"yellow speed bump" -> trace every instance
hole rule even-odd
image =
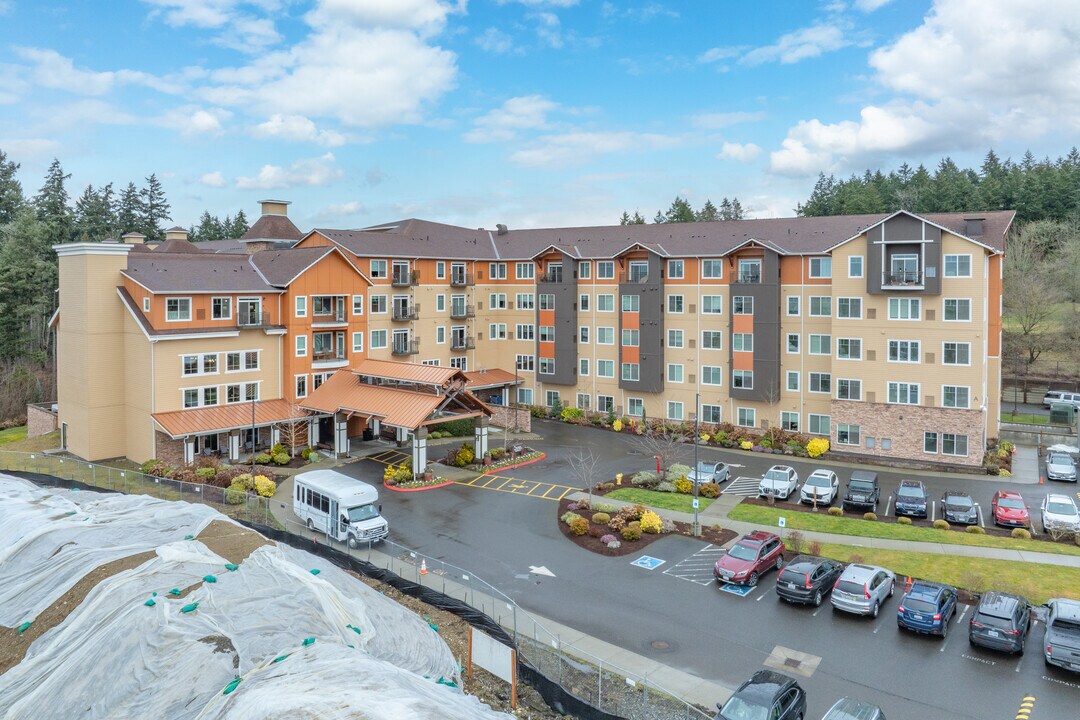
[[[1020,704],[1018,711],[1015,716],[1015,720],[1030,720],[1030,715],[1033,710],[1036,698],[1033,696],[1025,696]]]

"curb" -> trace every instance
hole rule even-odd
[[[390,491],[406,493],[427,491],[445,487],[449,485],[455,484],[455,481],[449,480],[439,484],[415,488],[400,488],[387,485],[384,481],[383,487]]]
[[[497,471],[509,470],[533,464],[542,460],[547,457],[546,453],[541,453],[539,456],[530,460],[515,464],[494,468],[481,473],[481,477]]]

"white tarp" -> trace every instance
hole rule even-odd
[[[395,720],[399,718],[492,719],[510,717],[437,680],[459,683],[458,660],[428,623],[323,559],[285,546],[269,545],[255,550],[234,573],[225,568],[226,561],[197,540],[183,541],[185,533],[155,547],[156,556],[139,566],[102,580],[64,621],[35,640],[22,662],[0,677],[0,718],[79,717],[94,718],[354,718]],[[107,544],[92,533],[93,527],[115,542],[120,539],[111,523],[126,528],[125,547],[142,547],[163,525],[153,519],[172,508],[184,513],[187,503],[164,503],[149,498],[105,496],[94,493],[43,489],[0,475],[4,535],[36,537],[33,543],[16,542],[0,559],[0,574],[18,586],[24,618],[61,587],[70,587],[93,568],[65,561],[50,565],[49,546],[73,553]],[[64,576],[51,582],[25,575],[10,568]],[[199,585],[182,598],[169,597],[168,590]],[[123,500],[124,512],[97,504],[105,500]],[[232,693],[223,696],[223,689],[238,676],[243,677]],[[195,527],[202,521],[191,518],[175,527]],[[92,521],[73,521],[95,508]],[[208,520],[226,518],[205,507]],[[181,608],[198,602],[197,610],[182,614]],[[210,573],[218,582],[199,582]],[[152,608],[144,604],[156,592]]]

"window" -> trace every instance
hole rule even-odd
[[[614,279],[614,261],[597,261],[597,279]]]
[[[246,371],[259,370],[259,358],[260,354],[259,351],[246,351],[244,354],[244,370]]]
[[[586,410],[590,408],[591,404],[591,396],[586,393],[577,393],[576,398],[576,404],[578,408]]]
[[[831,393],[831,373],[809,372],[809,391],[816,393]]]
[[[535,370],[535,356],[520,354],[516,356],[516,366],[517,370],[522,371],[531,372]]]
[[[533,392],[531,388],[519,388],[517,390],[517,403],[523,405],[531,405],[533,402]]]
[[[589,312],[590,308],[590,294],[581,294],[579,297],[579,311],[584,312]]]
[[[385,349],[387,346],[387,342],[388,338],[386,329],[374,330],[370,331],[370,347],[373,349]]]
[[[722,314],[723,301],[723,297],[719,295],[706,295],[702,297],[702,307],[701,312],[704,314]]]
[[[622,345],[625,347],[638,347],[640,344],[640,331],[636,329],[622,329]]]
[[[667,366],[667,382],[672,383],[684,383],[684,366],[681,364],[673,364],[669,363]]]
[[[445,344],[446,340],[446,326],[436,326],[436,344]]]
[[[732,338],[732,350],[735,352],[753,352],[753,333],[733,333]]]
[[[237,372],[242,370],[242,356],[240,352],[230,352],[226,354],[226,372]]]
[[[667,347],[672,348],[684,348],[684,331],[681,329],[668,329],[667,334]]]
[[[704,422],[714,424],[718,424],[722,422],[722,406],[718,405],[704,404],[700,406],[701,412],[701,421]]]
[[[166,305],[167,312],[166,321],[189,321],[191,318],[191,298],[166,298]]]
[[[799,432],[799,415],[797,412],[787,411],[781,411],[781,425],[782,429],[791,432]]]
[[[601,360],[597,360],[596,377],[603,377],[612,378],[615,376],[614,365],[614,360]]]
[[[330,377],[334,373],[313,373],[312,376],[311,388],[314,390],[319,388],[324,381]]]
[[[627,381],[639,381],[640,377],[640,365],[637,363],[622,363],[621,367],[622,369],[622,380]]]
[[[548,407],[552,407],[556,404],[561,402],[560,397],[559,391],[551,390],[547,390],[545,393],[545,403]]]
[[[535,326],[532,324],[517,324],[516,326],[515,335],[516,339],[531,341],[535,339]]]
[[[143,299],[142,307],[144,312],[150,312],[151,306],[151,298],[147,297]]]
[[[919,401],[919,385],[914,383],[896,382],[888,382],[888,398],[887,402],[893,404],[904,404],[917,405]]]
[[[967,456],[968,452],[968,436],[949,433],[941,433],[941,439],[942,453],[946,455],[961,456]]]
[[[889,298],[889,305],[888,316],[890,320],[917,320],[921,319],[921,300],[917,298]]]
[[[352,335],[352,348],[353,352],[363,352],[364,346],[364,332],[354,332]]]
[[[582,344],[589,344],[590,340],[590,326],[579,326],[579,342]]]
[[[466,372],[468,368],[468,357],[451,357],[449,363],[450,367]],[[451,269],[453,273],[453,268],[451,268]]]
[[[722,367],[716,366],[703,365],[701,368],[701,384],[718,386],[722,385],[723,371]]]
[[[518,293],[516,296],[516,309],[521,310],[531,310],[535,309],[534,295],[531,293]]]
[[[837,299],[837,317],[841,319],[860,319],[862,315],[861,308],[861,298],[853,297],[842,297]]]
[[[216,297],[212,299],[212,319],[219,320],[225,320],[230,319],[232,315],[231,308],[232,305],[230,297]]]
[[[241,402],[242,395],[241,394],[241,386],[238,384],[226,386],[226,403],[232,404]]]
[[[383,295],[374,295],[370,297],[371,314],[383,314],[387,312],[387,296]]]
[[[966,299],[948,298],[944,300],[944,307],[943,320],[948,321],[971,321],[971,299]]]
[[[443,261],[436,261],[436,280],[444,280],[446,277],[446,263]]]
[[[958,408],[967,409],[970,405],[970,388],[967,386],[960,386],[944,385],[942,388],[942,399],[943,407],[950,408]]]
[[[719,259],[704,259],[701,261],[702,275],[702,279],[722,279],[723,261]]]
[[[494,310],[503,310],[507,308],[507,297],[506,293],[491,293],[489,296],[489,309]]]
[[[298,357],[303,357],[307,355],[307,335],[297,335],[295,338],[295,355]]]
[[[948,278],[971,278],[971,255],[947,255],[944,256],[944,276]]]
[[[185,389],[183,392],[183,405],[184,409],[198,407],[200,394],[198,389]]]
[[[853,379],[837,379],[837,399],[846,400],[861,400],[861,380]]]
[[[809,414],[808,419],[808,433],[827,436],[830,435],[831,418],[829,415],[813,414]]]
[[[649,265],[647,261],[631,261],[628,268],[627,279],[629,283],[637,283],[646,281],[648,277]]]
[[[888,358],[889,362],[899,362],[918,363],[920,354],[920,345],[919,341],[900,340],[888,340]]]
[[[614,294],[599,294],[597,297],[598,312],[614,312]]]
[[[597,395],[597,410],[601,412],[613,412],[615,407],[613,396],[603,395]]]
[[[555,298],[554,294],[539,294],[539,310],[555,310]]]
[[[627,414],[631,416],[640,417],[644,415],[644,409],[643,400],[639,398],[627,398]]]
[[[244,400],[248,402],[259,400],[259,383],[254,382],[244,384]]]
[[[684,295],[668,295],[668,312],[671,313],[680,314],[684,312]]]
[[[590,362],[589,358],[579,358],[579,368],[578,372],[579,376],[589,376],[590,372]]]
[[[682,421],[684,418],[684,406],[682,402],[672,401],[667,401],[667,419],[671,420]]]
[[[732,313],[738,315],[753,315],[753,296],[732,296]]]
[[[761,266],[762,264],[760,259],[740,259],[738,262],[738,283],[745,283],[756,284],[761,282]]]
[[[669,279],[684,279],[684,261],[680,259],[671,259],[667,261],[667,274]]]
[[[505,323],[493,323],[489,325],[489,340],[504,340],[507,336],[507,327]]]
[[[809,315],[812,317],[831,317],[831,296],[813,296],[809,298],[810,306]]]
[[[506,263],[489,263],[489,276],[491,280],[505,280],[507,276],[507,272]]]
[[[384,278],[388,277],[387,270],[387,260],[370,260],[370,278]]]
[[[861,339],[857,338],[837,338],[837,359],[857,360],[861,359]]]
[[[307,393],[307,375],[297,375],[295,378],[295,396],[298,398],[306,397]]]
[[[853,445],[857,446],[861,444],[860,433],[861,429],[859,425],[845,424],[838,424],[837,429],[837,443],[844,445]]]
[[[924,453],[936,454],[938,451],[938,434],[935,432],[924,432],[923,447]]]
[[[753,371],[743,370],[734,370],[732,377],[732,388],[753,389]]]
[[[945,342],[943,345],[943,364],[948,365],[970,365],[970,343],[952,342]]]
[[[436,294],[436,312],[445,312],[446,308],[446,294]]]
[[[554,326],[539,326],[539,342],[555,342],[555,330]]]
[[[756,411],[751,408],[743,408],[741,407],[737,409],[737,425],[745,427],[755,427],[756,423]]]
[[[860,278],[864,277],[863,264],[864,259],[863,256],[850,256],[848,259],[848,278]]]
[[[788,316],[798,316],[800,313],[800,296],[796,295],[788,295],[786,306]]]
[[[809,334],[809,354],[816,355],[831,355],[831,335]]]
[[[809,277],[814,278],[831,278],[831,257],[812,257],[809,261]]]
[[[362,316],[364,312],[364,295],[352,295],[352,316]]]
[[[535,264],[531,262],[518,262],[516,265],[516,279],[521,280],[533,280],[535,277]]]
[[[799,391],[800,384],[799,380],[800,376],[798,371],[787,371],[786,376],[786,384],[787,390],[795,392]]]
[[[578,279],[591,279],[591,262],[587,261],[578,261],[577,268],[578,266]]]
[[[640,295],[623,295],[621,299],[621,307],[623,312],[640,312]]]
[[[712,330],[705,330],[702,334],[702,348],[712,350],[722,350],[722,340],[724,335],[724,331]]]
[[[610,345],[614,344],[614,327],[597,327],[597,344]]]
[[[553,375],[555,372],[555,360],[552,358],[545,358],[541,357],[539,360],[539,373],[542,374]]]

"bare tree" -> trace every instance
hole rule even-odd
[[[646,455],[660,458],[661,472],[666,471],[667,468],[685,455],[687,451],[687,446],[684,436],[679,430],[661,425],[635,437],[634,441],[642,453]]]
[[[1054,349],[1058,341],[1058,334],[1053,331],[1056,326],[1055,318],[1065,297],[1059,284],[1055,282],[1053,264],[1042,253],[1038,236],[1025,228],[1010,242],[1004,268],[1003,298],[1006,312],[1006,343],[1024,354],[1026,365],[1025,375],[1044,352]]]
[[[291,404],[289,410],[290,419],[279,423],[276,426],[280,433],[281,442],[289,449],[290,456],[294,457],[298,446],[308,446],[308,419],[302,409],[295,404]]]
[[[589,495],[589,505],[592,506],[592,490],[596,475],[596,469],[599,459],[591,450],[576,450],[568,456],[568,463],[570,467],[572,477],[586,489]]]

